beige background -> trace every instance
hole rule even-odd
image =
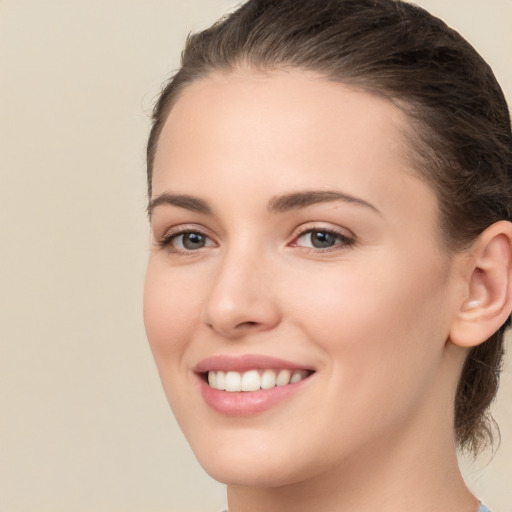
[[[224,490],[200,470],[169,412],[144,336],[141,314],[141,292],[147,248],[145,205],[144,149],[150,107],[164,77],[175,67],[186,32],[206,26],[236,2],[223,0],[0,0],[0,263],[0,512],[107,512],[214,511],[224,502]],[[439,14],[466,36],[492,64],[508,95],[512,100],[511,34],[512,0],[425,0],[418,2]],[[474,490],[498,512],[512,512],[512,413],[512,370],[509,362],[495,412],[502,427],[502,446],[492,461],[485,456],[466,472]]]

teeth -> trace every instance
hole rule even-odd
[[[226,377],[225,381],[226,385],[226,391],[233,392],[237,392],[241,391],[241,374],[237,372],[231,371],[230,371],[226,373]]]
[[[219,390],[224,390],[228,392],[252,391],[256,391],[260,389],[270,389],[277,386],[283,386],[301,381],[307,377],[309,372],[305,370],[297,370],[293,371],[286,369],[278,370],[267,369],[263,370],[251,370],[243,373],[232,371],[225,372],[223,371],[208,371],[208,382],[211,388]]]
[[[221,390],[225,390],[226,388],[226,376],[225,372],[221,371],[217,372],[208,372],[211,373],[216,373],[215,384],[215,389]]]
[[[291,372],[288,370],[281,370],[277,376],[276,379],[276,386],[284,386],[290,383],[291,376]]]
[[[266,370],[262,373],[261,380],[261,388],[264,389],[269,389],[275,387],[276,383],[276,376],[275,371],[268,369],[270,370]]]
[[[241,378],[241,391],[255,391],[260,389],[261,381],[259,374],[257,370],[252,370],[254,371],[249,371],[244,373]]]
[[[212,372],[208,372],[208,382],[211,388],[218,389],[217,386],[217,372],[216,372],[210,371]]]
[[[298,382],[303,379],[307,376],[307,372],[300,372],[295,371],[292,375],[290,379],[290,383],[293,383]]]

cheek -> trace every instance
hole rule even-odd
[[[154,262],[150,259],[147,269],[144,290],[144,321],[148,340],[160,371],[163,364],[179,364],[191,334],[198,321],[198,312],[200,308],[198,295],[192,292],[197,288],[183,284],[180,277],[175,275],[158,262]]]
[[[200,311],[199,298],[197,292],[198,288],[184,282],[180,275],[169,271],[166,265],[156,261],[152,261],[150,256],[147,269],[144,290],[144,321],[147,336],[165,394],[176,418],[184,431],[188,431],[187,421],[192,417],[189,411],[190,406],[189,402],[185,397],[190,393],[190,376],[187,371],[188,366],[184,363],[193,333],[197,327],[199,320],[198,315]]]
[[[418,381],[418,374],[431,372],[441,356],[448,332],[446,312],[447,278],[444,268],[432,258],[414,262],[395,258],[383,254],[367,264],[342,264],[327,269],[321,274],[303,271],[299,286],[292,280],[290,287],[290,295],[300,298],[293,302],[298,309],[292,314],[299,326],[325,353],[334,373],[341,379],[367,387],[370,382],[376,382],[376,387],[382,389],[383,382],[400,383]]]
[[[444,277],[440,269],[427,265],[411,268],[406,272],[402,264],[381,259],[382,266],[373,271],[353,266],[348,273],[341,266],[330,274],[312,276],[312,272],[303,272],[301,282],[289,295],[301,298],[288,303],[288,315],[293,317],[298,332],[305,333],[308,340],[323,351],[322,386],[324,399],[316,405],[318,410],[312,415],[320,418],[328,416],[334,432],[330,442],[342,451],[348,446],[358,447],[363,439],[372,439],[376,432],[393,432],[427,400],[439,375],[445,340],[443,321]],[[293,302],[297,308],[292,315],[291,310]]]

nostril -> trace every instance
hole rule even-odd
[[[253,321],[246,321],[241,323],[236,326],[237,328],[244,327],[250,327],[258,325],[258,323]]]

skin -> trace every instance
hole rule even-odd
[[[165,194],[187,195],[202,200],[212,212],[193,211],[186,207],[156,201],[151,212],[152,245],[147,270],[144,313],[148,337],[170,405],[201,465],[216,479],[228,484],[229,512],[322,511],[476,511],[478,503],[465,486],[457,466],[452,426],[454,391],[467,350],[447,341],[467,288],[465,258],[444,252],[438,229],[438,208],[435,193],[412,170],[404,135],[408,122],[397,108],[382,98],[301,72],[259,73],[243,70],[232,74],[213,74],[187,87],[172,109],[160,137],[154,163],[153,201]],[[228,417],[211,409],[201,396],[193,368],[208,356],[258,354],[282,358],[316,371],[293,396],[266,411],[247,417]],[[267,206],[275,197],[305,191],[333,191],[361,201],[334,200],[271,213]],[[311,229],[333,231],[333,246],[326,249],[312,247]],[[178,230],[203,233],[205,246],[186,250]]]

